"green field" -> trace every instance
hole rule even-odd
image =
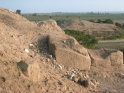
[[[48,13],[50,14],[36,14],[36,16],[35,16],[32,14],[27,14],[23,15],[24,17],[31,21],[43,21],[48,19],[61,20],[68,20],[73,19],[88,20],[95,20],[102,19],[100,20],[110,19],[115,21],[116,20],[120,20],[120,21],[124,20],[124,14],[74,14],[76,13],[68,14],[65,13],[61,14],[56,14],[52,13],[54,14],[50,13],[52,14]]]

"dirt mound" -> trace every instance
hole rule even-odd
[[[64,35],[63,31],[57,26],[55,21],[47,21],[45,22],[41,25],[40,26],[31,22],[24,18],[20,15],[16,14],[16,13],[6,9],[0,9],[0,59],[0,67],[1,65],[0,72],[0,90],[1,92],[5,92],[7,91],[13,93],[35,93],[58,92],[65,92],[63,91],[70,92],[74,91],[77,92],[87,92],[87,90],[83,88],[84,87],[78,85],[73,82],[69,81],[66,77],[63,77],[66,70],[62,70],[56,66],[52,61],[56,59],[49,54],[48,43],[48,35],[55,35],[60,34],[60,33]],[[74,88],[77,87],[77,89]]]
[[[111,68],[107,68],[99,65],[98,68],[91,64],[92,60],[91,59],[94,51],[90,52],[85,48],[78,44],[76,40],[73,38],[64,34],[63,30],[59,28],[54,20],[49,20],[36,24],[29,21],[16,13],[6,9],[1,8],[0,11],[0,67],[1,65],[0,72],[0,93],[42,93],[72,93],[70,92],[79,93],[102,93],[107,91],[110,92],[118,92],[120,93],[124,91],[122,82],[124,82],[123,75],[124,71],[123,70],[123,65],[118,62],[120,62],[122,58],[116,55],[122,54],[120,52],[116,52],[111,55],[111,61],[115,57],[120,60],[120,61],[113,61],[119,64],[119,66],[112,66]]]
[[[67,30],[66,29],[70,30],[74,30],[86,32],[88,34],[101,38],[107,36],[113,35],[114,34],[118,34],[116,33],[121,32],[121,29],[116,26],[112,24],[97,23],[89,22],[90,21],[78,20],[61,20],[63,21],[59,21],[58,24],[63,30]]]

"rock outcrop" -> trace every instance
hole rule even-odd
[[[48,40],[49,46],[49,50],[52,55],[54,55],[58,63],[59,63],[65,66],[65,67],[72,68],[77,68],[83,70],[90,70],[91,61],[88,53],[86,49],[77,43],[77,41],[73,38],[69,36],[62,34],[64,35],[51,36],[50,35]]]
[[[57,25],[56,21],[52,20],[45,20],[47,21],[42,21],[38,23],[38,26],[42,27],[40,28],[53,32],[51,33],[57,32],[61,33],[62,31],[64,34],[64,31]]]
[[[91,58],[91,65],[93,66],[97,66],[95,67],[99,66],[108,67],[114,66],[118,66],[121,67],[123,64],[123,53],[121,51],[112,49],[113,50],[107,49],[100,49],[98,50],[89,50],[89,54]]]
[[[35,62],[35,63],[26,64],[28,63],[21,61],[17,63],[17,65],[25,77],[30,80],[34,82],[36,82],[40,81],[40,69],[39,64]]]

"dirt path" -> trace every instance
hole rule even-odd
[[[98,47],[101,48],[107,48],[114,49],[123,50],[124,48],[124,39],[120,39],[116,40],[102,40],[98,41]]]
[[[114,42],[124,42],[124,39],[120,39],[116,40],[100,40],[97,42],[101,43],[105,43]]]

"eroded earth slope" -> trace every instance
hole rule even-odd
[[[124,87],[124,76],[123,59],[123,55],[121,51],[115,50],[99,49],[101,50],[89,50],[80,45],[74,38],[64,34],[64,32],[57,24],[54,20],[49,20],[36,24],[31,22],[19,15],[12,11],[5,9],[0,8],[0,93],[124,93],[123,85]]]

